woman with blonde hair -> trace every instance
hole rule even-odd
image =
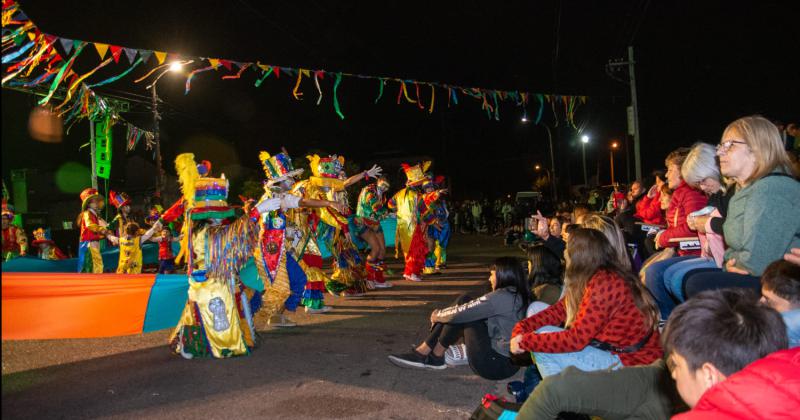
[[[555,304],[540,312],[517,323],[512,332],[511,353],[516,354],[532,352],[539,371],[543,377],[551,376],[571,365],[585,371],[649,364],[662,356],[658,328],[658,313],[652,298],[629,269],[621,266],[617,253],[604,234],[598,230],[587,228],[578,228],[570,235],[566,253],[567,264],[564,297]],[[563,329],[556,326],[565,324]]]
[[[717,147],[721,174],[735,182],[735,192],[729,203],[728,212],[723,225],[723,232],[727,248],[724,255],[724,267],[720,270],[688,272],[685,278],[684,289],[687,299],[704,290],[732,287],[742,287],[760,290],[759,277],[769,263],[779,259],[792,248],[800,247],[800,186],[785,150],[777,127],[768,120],[760,116],[749,116],[736,120],[727,126]]]
[[[592,214],[585,217],[582,224],[583,227],[597,230],[601,232],[605,235],[612,247],[619,266],[631,271],[632,267],[625,240],[621,230],[614,221],[610,217]]]

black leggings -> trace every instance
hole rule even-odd
[[[509,357],[499,354],[492,348],[487,325],[485,319],[462,324],[453,324],[435,323],[425,343],[433,350],[437,343],[446,348],[456,343],[463,337],[466,348],[469,364],[474,373],[486,379],[495,380],[505,379],[514,375],[518,371],[519,366],[514,365]],[[472,299],[465,293],[457,299],[455,304],[462,304]]]

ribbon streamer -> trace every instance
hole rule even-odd
[[[2,56],[2,64],[7,64],[11,62],[18,57],[23,54],[29,49],[33,47],[35,43],[31,41],[13,53],[6,55]]]
[[[268,76],[273,73],[273,67],[268,67],[268,69],[264,70],[264,74],[263,75],[260,79],[255,82],[255,87],[259,87]]]
[[[431,89],[431,102],[429,110],[429,114],[432,114],[434,109],[435,95],[435,88],[432,84],[430,85]]]
[[[343,121],[345,118],[340,109],[338,98],[338,94],[337,93],[340,82],[341,84],[342,73],[337,73],[336,78],[334,85],[333,92],[333,97],[334,107],[336,112]]]
[[[253,63],[245,63],[239,70],[236,74],[237,75],[227,75],[222,77],[223,80],[235,79],[239,79],[245,70],[250,67]]]
[[[539,103],[539,108],[536,119],[534,124],[538,125],[540,122],[542,118],[543,111],[544,105],[543,98],[541,94],[537,94],[537,99]]]
[[[104,80],[100,82],[93,84],[86,86],[92,88],[106,85],[114,82],[124,77],[140,64],[144,63],[144,59],[140,56],[130,67],[120,74]]]
[[[404,95],[406,100],[411,103],[416,103],[416,101],[415,101],[408,96],[407,86],[406,85],[405,81],[402,81],[402,91]]]
[[[69,102],[72,97],[72,95],[80,82],[84,80],[88,77],[95,73],[99,69],[104,67],[110,63],[114,58],[110,58],[105,60],[92,70],[76,79],[67,90],[66,96],[63,102],[54,109],[59,110]]]
[[[75,60],[80,54],[83,50],[87,44],[82,42],[76,49],[74,53],[68,62],[62,66],[62,67],[55,79],[52,83],[49,91],[47,96],[42,99],[38,102],[39,105],[43,105],[49,102],[58,86],[62,80],[65,73],[67,69],[71,67]]]
[[[215,64],[217,65],[213,65],[203,68],[197,69],[191,72],[187,78],[185,85],[185,94],[186,96],[189,92],[191,88],[191,82],[194,76],[198,73],[216,69],[219,65],[220,64]]]
[[[376,105],[381,98],[383,94],[385,82],[385,79],[381,79],[383,78],[379,79],[379,92],[378,96],[375,100],[374,102]]]
[[[298,72],[296,83],[294,88],[292,92],[293,95],[296,100],[302,100],[302,97],[303,93],[298,91],[302,78],[303,74],[302,70]]]
[[[318,92],[318,98],[316,102],[316,105],[320,105],[322,98],[322,92],[319,83],[319,78],[320,78],[324,77],[324,73],[320,72],[322,71],[318,71],[314,73],[314,80],[316,88]]]
[[[424,107],[420,98],[419,85],[418,83],[414,82],[416,93],[418,107],[423,110],[424,110]]]

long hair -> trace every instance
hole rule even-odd
[[[531,289],[546,284],[550,284],[559,286],[563,285],[561,259],[549,249],[542,244],[537,244],[527,248],[527,255],[530,266],[530,270],[528,276],[528,284]]]
[[[659,318],[657,308],[652,297],[639,280],[628,268],[620,266],[616,252],[604,234],[597,230],[588,228],[579,228],[570,235],[566,252],[567,262],[565,281],[566,289],[565,297],[566,319],[565,325],[568,327],[574,322],[587,285],[592,277],[600,270],[606,270],[616,274],[621,277],[632,295],[634,303],[645,318],[646,329],[657,328]]]
[[[520,317],[524,317],[530,302],[531,293],[525,272],[521,263],[517,258],[511,257],[501,257],[496,259],[491,267],[491,271],[495,271],[495,290],[506,288],[514,288],[515,302],[517,298],[521,299]]]
[[[614,220],[606,216],[597,215],[593,214],[586,217],[583,221],[582,227],[593,229],[602,232],[606,237],[614,251],[617,262],[620,267],[624,268],[628,271],[633,271],[627,249],[626,242],[621,230],[614,221]]]

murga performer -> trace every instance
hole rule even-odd
[[[387,198],[385,194],[389,188],[389,182],[384,178],[378,178],[375,183],[370,183],[362,189],[359,195],[356,212],[355,225],[357,229],[357,234],[369,245],[370,251],[366,259],[367,284],[369,288],[386,288],[393,287],[391,283],[385,281],[384,273],[385,269],[384,259],[386,246],[381,221],[387,213]]]
[[[433,218],[432,223],[427,226],[427,236],[426,234],[428,253],[426,257],[424,274],[433,274],[440,273],[442,269],[446,267],[447,254],[446,251],[451,234],[449,219],[449,213],[444,197],[440,196],[437,200],[432,202],[429,209],[432,213]],[[429,176],[428,182],[422,186],[426,194],[432,194],[439,190],[443,193],[444,181],[444,176],[439,176],[435,177]]]

